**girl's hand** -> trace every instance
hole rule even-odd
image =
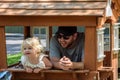
[[[32,71],[35,73],[39,73],[42,69],[38,68],[36,68]]]
[[[27,67],[25,68],[26,72],[31,73],[32,73],[33,69],[29,67]]]

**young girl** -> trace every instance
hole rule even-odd
[[[34,38],[28,38],[23,41],[21,48],[23,54],[21,58],[21,61],[23,66],[26,71],[26,72],[30,73],[34,72],[35,73],[39,73],[40,70],[45,69],[50,69],[52,66],[51,62],[48,60],[47,55],[44,54],[44,50],[43,46],[39,43],[39,41],[37,37],[32,37]]]

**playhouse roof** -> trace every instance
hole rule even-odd
[[[63,15],[68,16],[77,16],[75,15],[80,16],[103,16],[104,14],[105,9],[106,5],[106,0],[0,0],[0,16],[6,15],[9,16],[22,16],[20,15],[24,16],[28,15],[33,16],[59,16],[57,15],[65,16]]]
[[[118,0],[112,0],[112,2],[113,6],[111,6],[115,9],[114,10],[113,12],[115,17],[116,17],[120,16],[120,1]]]

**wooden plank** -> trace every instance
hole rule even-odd
[[[100,72],[100,80],[116,80],[114,79],[113,78],[113,74],[111,70],[111,72],[107,71],[109,72]],[[119,78],[115,79],[117,80]]]
[[[75,71],[68,72],[70,71],[67,71],[57,70],[63,73],[56,72],[58,73],[51,72],[47,73],[48,72],[41,72],[37,74],[33,73],[19,72],[12,72],[13,76],[12,75],[13,79],[14,80],[44,80],[42,79],[49,80],[74,80],[72,79],[81,80],[93,80],[95,78],[97,80],[98,80],[98,72],[96,71],[92,71],[88,73],[75,73],[74,76],[75,74],[76,78],[74,78],[73,73]]]
[[[100,80],[99,77],[99,73],[96,71],[91,71],[87,74],[88,73],[84,74],[79,74],[77,75],[78,79],[79,80]]]
[[[112,65],[111,62],[112,60],[110,51],[106,51],[103,53],[107,56],[104,58],[103,65],[103,66],[108,67],[110,67]]]
[[[96,27],[92,27],[88,26],[90,27],[86,27],[85,32],[85,50],[84,59],[85,69],[96,70],[97,64],[97,38]]]
[[[33,16],[65,16],[63,15],[68,16],[103,16],[104,10],[103,9],[101,10],[32,10],[18,9],[0,9],[0,16],[6,15],[7,17],[7,15],[10,16],[14,16],[14,15],[18,16],[18,15],[20,16],[24,15],[22,16],[26,15],[25,16],[29,15],[30,17],[30,15]]]
[[[104,2],[108,0],[1,0],[0,2],[79,2],[77,1],[86,2],[99,2],[101,1]]]
[[[97,21],[98,25],[97,28],[99,28],[103,27],[104,23],[105,25],[106,17],[105,16],[103,17],[99,17],[98,19],[98,23]],[[105,15],[105,13],[103,14]]]
[[[0,25],[11,26],[20,26],[18,25],[23,26],[70,26],[68,25],[75,26],[94,26],[94,28],[97,24],[96,18],[98,17],[90,16],[0,16]]]
[[[0,26],[0,62],[1,60],[0,65],[0,69],[3,68],[7,68],[7,57],[6,48],[6,44],[5,31],[5,27],[4,26]]]
[[[37,74],[35,73],[26,73],[24,69],[19,69],[12,67],[14,68],[8,68],[7,70],[11,72],[12,74],[12,76],[13,80],[23,80],[24,79],[29,80],[27,79],[32,80],[32,79],[36,80],[40,80],[38,79],[45,80],[43,79],[48,80],[61,80],[59,79],[64,80],[72,80],[76,78],[72,75],[74,74],[76,77],[76,74],[84,74],[89,73],[89,70],[80,70],[74,71],[70,70],[70,71],[56,70],[45,70],[39,71],[41,72]],[[77,76],[76,79],[77,80]],[[23,76],[24,75],[26,76]],[[70,76],[72,77],[69,77]]]
[[[118,54],[113,54],[112,65],[112,66],[114,70],[113,69],[113,73],[114,77],[113,75],[114,80],[117,80],[118,78]]]
[[[85,70],[71,70],[67,71],[59,70],[52,69],[50,70],[43,70],[39,72],[50,73],[89,73],[91,71],[87,70],[83,69]],[[2,69],[5,70],[12,72],[26,72],[25,69],[24,69],[20,67],[15,67],[20,65],[15,65],[17,66],[13,66],[6,69]]]
[[[117,80],[118,76],[118,70],[117,72],[118,66],[118,54],[114,54],[114,50],[113,52],[114,46],[114,30],[113,26],[114,26],[113,22],[111,20],[110,27],[110,48],[111,58],[110,56],[111,60],[112,65],[111,65],[113,68],[113,80]]]
[[[106,2],[66,2],[68,3],[62,2],[58,2],[54,3],[50,2],[45,2],[31,3],[27,3],[23,2],[19,3],[5,3],[4,5],[4,2],[0,2],[0,9],[82,9],[82,10],[86,9],[90,10],[89,9],[93,10],[94,9],[104,9],[106,6]],[[97,6],[100,5],[102,6]]]
[[[120,1],[118,0],[111,0],[114,2],[113,5],[115,9],[119,15],[120,17]]]

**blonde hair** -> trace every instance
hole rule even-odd
[[[38,38],[36,37],[31,37],[33,38],[28,38],[24,40],[21,46],[21,50],[23,53],[24,47],[26,44],[30,46],[34,49],[37,50],[38,55],[39,54],[44,52],[44,48],[41,44]]]

